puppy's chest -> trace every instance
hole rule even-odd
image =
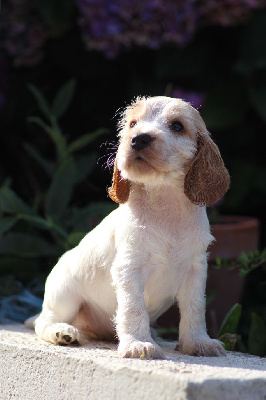
[[[149,255],[148,262],[151,266],[153,270],[157,267],[164,270],[176,268],[178,264],[182,264],[192,253],[190,246],[201,240],[198,230],[183,222],[177,220],[173,221],[169,220],[167,222],[158,220],[156,223],[150,223],[143,225],[138,234],[138,240],[141,244],[138,248],[145,252]]]
[[[161,229],[150,231],[150,233],[148,228],[146,238],[150,238],[152,240],[146,239],[148,243],[145,250],[146,256],[143,271],[143,275],[145,283],[145,293],[148,300],[153,304],[157,302],[161,303],[166,298],[175,296],[179,283],[182,279],[184,272],[189,264],[188,261],[188,257],[182,249],[182,235],[179,235],[179,232],[174,232],[167,234]]]
[[[162,225],[155,228],[150,226],[145,228],[143,234],[146,230],[147,245],[146,249],[147,261],[144,266],[145,286],[145,292],[148,298],[160,303],[166,298],[171,298],[175,296],[179,287],[182,283],[186,274],[193,263],[195,254],[199,251],[197,249],[202,247],[201,242],[201,237],[198,230],[190,226],[189,227],[178,222],[175,226],[168,227]],[[144,236],[141,242],[145,242]]]
[[[144,219],[143,224],[146,229],[148,235],[154,236],[154,237],[158,236],[162,239],[164,238],[168,241],[176,244],[181,241],[188,236],[193,237],[197,236],[200,225],[199,223],[195,223],[195,218],[191,215],[182,215],[182,212],[178,213],[172,213],[166,209],[156,215],[157,214],[152,215],[149,219],[149,213],[146,219]]]

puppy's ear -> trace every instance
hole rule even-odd
[[[218,148],[212,140],[207,132],[203,134],[199,132],[198,137],[198,150],[185,177],[184,188],[185,193],[192,203],[200,205],[203,204],[210,205],[218,201],[227,191],[229,189],[230,181],[229,173],[225,167]]]
[[[123,179],[119,170],[117,167],[117,163],[115,159],[113,174],[112,183],[112,185],[108,190],[109,197],[115,202],[121,204],[126,203],[128,199],[130,191],[130,181],[126,180]]]

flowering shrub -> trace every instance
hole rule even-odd
[[[181,98],[190,103],[194,108],[199,109],[203,105],[205,98],[204,94],[199,92],[192,91],[188,91],[181,88],[174,88],[172,92],[170,93],[171,95],[171,97],[180,98]]]
[[[131,47],[132,45],[143,46],[154,49],[158,48],[165,42],[172,42],[185,45],[192,36],[195,30],[197,22],[197,15],[195,11],[195,0],[181,1],[182,2],[155,0],[145,2],[138,0],[116,0],[111,2],[107,0],[77,0],[77,5],[79,9],[80,13],[79,23],[87,48],[102,51],[109,57],[113,57],[120,51],[121,47]]]
[[[214,0],[199,1],[199,12],[202,18],[203,23],[220,25],[225,27],[231,25],[233,25],[244,22],[250,15],[251,11],[254,9],[266,6],[265,0],[222,0],[218,1]]]
[[[265,5],[265,0],[185,0],[181,1],[171,0],[150,0],[146,2],[139,0],[90,0],[76,0],[80,14],[79,21],[83,39],[87,48],[104,52],[107,57],[114,57],[120,52],[121,48],[128,48],[134,45],[154,49],[161,47],[165,43],[173,43],[180,46],[185,45],[193,36],[198,25],[215,24],[226,26],[243,22],[249,15],[252,9]]]
[[[152,49],[157,49],[167,42],[182,46],[188,43],[199,26],[211,24],[226,26],[243,22],[249,15],[252,10],[266,5],[265,0],[184,0],[180,1],[172,0],[151,0],[147,1],[135,0],[58,0],[54,2],[50,0],[37,2],[28,0],[7,0],[3,3],[0,18],[1,29],[0,42],[0,50],[13,58],[14,66],[33,66],[42,60],[44,54],[43,47],[47,39],[56,27],[60,26],[69,27],[69,15],[72,11],[73,1],[78,10],[78,23],[86,48],[102,52],[109,58],[113,58],[124,48],[130,48],[134,46],[146,47]],[[65,31],[59,29],[59,34]],[[50,24],[54,25],[52,30]]]

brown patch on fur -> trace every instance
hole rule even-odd
[[[210,205],[218,201],[227,191],[229,189],[230,179],[227,169],[225,167],[218,148],[209,136],[208,134],[198,134],[198,150],[196,155],[192,161],[190,168],[185,178],[184,189],[186,195],[192,203],[197,204],[205,203],[206,205]]]
[[[130,191],[130,183],[128,180],[124,180],[121,175],[121,173],[117,167],[117,164],[115,160],[113,175],[112,184],[112,185],[108,190],[109,197],[115,202],[121,204],[126,203],[128,199]]]
[[[137,122],[145,115],[146,111],[146,98],[144,97],[137,97],[130,105],[126,107],[122,115],[122,117],[118,124],[119,132],[120,136],[123,130],[127,125],[129,127],[131,121],[133,120]]]

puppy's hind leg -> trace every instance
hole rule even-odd
[[[37,335],[42,339],[49,342],[60,345],[74,345],[81,344],[83,340],[82,335],[77,328],[71,325],[80,308],[82,300],[70,285],[69,279],[63,274],[59,277],[57,271],[53,270],[47,280],[44,299],[43,308],[41,313],[35,322],[35,330]]]
[[[73,296],[68,293],[60,293],[60,297],[56,296],[53,300],[53,304],[51,308],[50,305],[49,298],[45,301],[42,312],[35,322],[35,333],[42,339],[49,342],[60,345],[68,345],[81,344],[82,340],[82,336],[78,329],[71,325],[71,324],[79,310],[80,304],[74,300]]]
[[[34,329],[35,325],[35,322],[37,318],[38,318],[40,314],[36,314],[38,315],[35,315],[31,317],[28,318],[28,319],[24,321],[24,325],[29,329]]]

